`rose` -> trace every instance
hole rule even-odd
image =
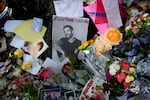
[[[14,53],[15,56],[16,54],[17,58],[22,58],[24,54],[23,50],[21,49],[17,49]]]
[[[126,89],[130,87],[131,83],[129,83],[123,82],[123,87]]]
[[[118,45],[119,43],[122,39],[122,34],[118,29],[114,28],[111,28],[107,29],[107,30],[104,35],[104,39],[110,43],[112,45]]]
[[[134,80],[134,77],[131,75],[127,75],[125,79],[125,82],[128,83],[129,83]]]
[[[112,75],[108,72],[106,72],[106,78],[109,82],[110,81],[113,79]]]
[[[108,84],[104,82],[103,85],[104,89],[102,90],[107,91],[109,90],[109,85]]]
[[[128,62],[126,61],[122,61],[119,63],[121,67],[122,68],[126,71],[129,71],[130,66]]]
[[[63,73],[66,74],[71,70],[71,65],[68,61],[67,63],[63,65],[62,70]]]
[[[110,75],[115,75],[117,71],[114,69],[110,69],[109,71]]]
[[[129,73],[134,73],[135,72],[135,68],[134,67],[130,67],[129,69]]]
[[[111,64],[110,64],[109,68],[109,72],[111,75],[115,75],[118,70],[119,72],[120,68],[120,67],[117,61],[115,62]]]
[[[121,83],[125,80],[126,74],[123,72],[121,72],[117,74],[116,73],[116,77],[119,83]]]
[[[39,79],[45,80],[49,78],[51,74],[51,71],[47,68],[46,68],[43,70],[42,71],[39,76],[41,78]]]
[[[26,70],[31,68],[32,66],[32,64],[28,61],[27,61],[23,63],[21,67],[23,70]]]
[[[115,63],[110,64],[109,69],[115,69],[116,71],[120,70],[120,67],[118,61],[113,62]]]

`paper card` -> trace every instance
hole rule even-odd
[[[102,0],[103,5],[105,9],[106,14],[108,22],[108,26],[111,27],[113,27],[118,28],[122,26],[122,22],[119,9],[119,5],[118,0]]]
[[[15,35],[15,36],[10,43],[10,46],[12,46],[16,48],[22,48],[24,46],[25,42],[26,41],[17,35]]]
[[[0,53],[6,51],[7,50],[7,46],[6,39],[4,36],[1,36],[0,39]]]
[[[24,54],[23,59],[23,61],[32,61],[33,60],[32,56],[28,54]]]
[[[91,18],[94,23],[96,24],[107,23],[107,19],[105,11],[101,0],[97,0],[95,3],[88,6],[85,6],[84,9]]]
[[[32,29],[32,27],[33,19],[28,19],[30,20],[26,20],[22,22],[18,25],[17,25],[13,31],[15,33],[26,41],[28,41],[32,43],[36,42],[37,40],[43,37],[45,33],[47,28],[44,26],[42,26],[42,28],[40,32],[37,32]]]
[[[23,61],[25,62],[26,61],[30,61],[32,64],[32,68],[27,70],[26,71],[34,75],[37,75],[40,69],[41,69],[41,65],[39,64],[38,60],[33,60],[32,56],[28,55],[29,54],[24,54]]]
[[[7,32],[13,32],[13,31],[16,27],[18,25],[22,22],[24,21],[22,20],[7,20],[4,25],[4,31]]]
[[[49,46],[47,44],[44,40],[45,39],[41,38],[40,39],[32,44],[27,48],[27,53],[28,51],[33,58],[34,59],[38,58]]]
[[[90,17],[97,28],[99,32],[99,33],[103,34],[107,29],[108,28],[108,24],[106,14],[101,0],[97,0],[95,3],[88,6],[85,6],[84,9]]]
[[[102,34],[105,33],[108,28],[108,23],[104,23],[100,24],[97,24],[95,25],[100,33]]]
[[[27,70],[26,71],[34,75],[37,75],[40,69],[41,69],[41,65],[39,64],[38,60],[33,60],[32,63],[32,68]]]
[[[104,80],[101,79],[101,78],[95,77],[97,78],[91,79],[86,83],[86,84],[82,90],[79,100],[85,100],[92,99],[97,100],[101,100],[101,97],[106,99],[103,100],[109,100],[105,98],[108,96],[104,95],[103,91],[97,90],[96,87],[98,86],[102,86],[102,85],[104,81]]]
[[[41,65],[45,68],[49,68],[55,73],[60,73],[61,71],[61,69],[57,63],[48,57],[47,57],[43,64]]]
[[[56,0],[55,2],[54,0],[54,5],[56,14],[57,16],[72,17],[82,17],[83,15],[83,0]]]

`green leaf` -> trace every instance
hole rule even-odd
[[[77,59],[73,54],[69,54],[69,58],[72,64],[76,64],[77,63]]]

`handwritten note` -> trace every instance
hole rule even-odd
[[[54,0],[54,5],[56,14],[57,16],[72,17],[82,17],[83,15],[83,1],[81,0],[56,0],[55,2]]]
[[[108,26],[110,27],[114,27],[119,28],[121,25],[122,27],[122,22],[119,9],[118,0],[102,0],[103,5],[105,10],[108,22]]]

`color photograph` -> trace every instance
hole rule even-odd
[[[48,89],[42,89],[40,95],[41,93],[41,100],[61,100],[61,89],[59,88],[52,88]]]

